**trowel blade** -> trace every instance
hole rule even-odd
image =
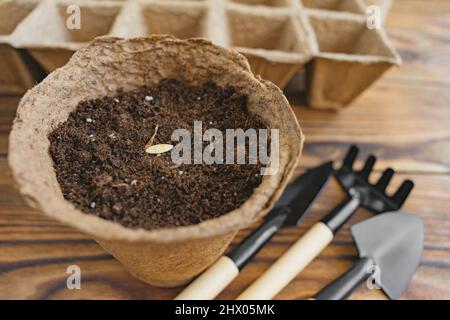
[[[358,249],[361,258],[371,258],[375,263],[375,276],[379,275],[380,285],[384,292],[392,299],[398,299],[407,288],[411,279],[419,265],[421,259],[424,243],[424,229],[422,220],[414,215],[397,212],[392,212],[383,214],[357,224],[351,228],[351,232]]]

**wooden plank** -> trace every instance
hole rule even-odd
[[[425,6],[420,6],[420,12],[418,8],[415,14],[408,13],[409,5],[396,5],[399,3],[410,2],[408,1],[395,1],[396,4],[387,21],[387,29],[390,41],[399,52],[403,59],[403,65],[399,68],[394,68],[384,76],[386,78],[400,80],[407,82],[425,82],[449,85],[450,81],[448,77],[450,70],[450,43],[449,41],[450,27],[449,1],[440,1],[442,7],[439,15],[430,15],[422,13],[428,6],[428,1],[424,1]],[[397,11],[396,7],[402,8]]]
[[[20,99],[20,97],[0,97],[0,132],[6,134],[9,132],[14,118],[15,117],[16,109]]]
[[[180,289],[162,289],[148,286],[132,278],[117,261],[99,247],[91,238],[52,220],[25,206],[11,186],[12,180],[10,174],[4,174],[0,186],[2,192],[0,215],[0,287],[7,290],[0,290],[0,298],[44,298],[48,299],[65,298],[102,299],[106,298],[121,299],[171,299]],[[416,182],[417,186],[406,206],[404,211],[411,211],[423,218],[426,225],[426,248],[421,266],[405,298],[450,298],[450,289],[448,285],[450,278],[450,215],[447,208],[450,204],[450,176],[430,175],[407,175],[401,174],[393,180],[393,190],[405,177],[412,177]],[[312,210],[312,214],[305,217],[302,227],[297,229],[283,230],[254,260],[219,298],[232,299],[255,279],[278,257],[313,223],[321,217],[345,196],[336,184],[332,182]],[[283,299],[294,299],[307,298],[342,272],[350,265],[355,252],[348,230],[348,224],[328,249],[276,298]],[[65,285],[67,277],[66,268],[73,264],[80,266],[82,271],[82,290],[68,290]],[[380,292],[367,290],[362,287],[351,297],[355,299],[385,298]],[[366,211],[362,210],[350,223],[354,223],[370,216]],[[233,242],[234,247],[250,230],[243,230]],[[4,159],[0,159],[0,167],[2,172],[8,171]]]
[[[378,83],[355,102],[353,106],[338,113],[328,112],[299,107],[294,107],[294,111],[306,136],[305,151],[301,159],[301,165],[309,167],[319,163],[321,159],[332,158],[336,159],[342,156],[350,143],[355,143],[362,147],[364,156],[371,151],[381,157],[376,169],[391,166],[399,170],[410,172],[435,172],[448,173],[450,168],[450,131],[448,123],[450,116],[450,91],[445,88],[404,84],[392,81],[384,81]],[[299,101],[300,96],[290,99]]]
[[[7,153],[8,145],[8,137],[16,111],[16,109],[20,99],[20,97],[16,97],[14,96],[10,97],[6,97],[0,96],[0,156],[4,157]]]
[[[392,10],[391,8],[392,13],[401,13],[406,14],[412,16],[420,15],[433,17],[440,16],[450,16],[450,2],[446,0],[393,0]]]

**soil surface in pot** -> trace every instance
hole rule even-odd
[[[219,129],[225,138],[225,129],[262,129],[266,126],[256,117],[248,112],[246,96],[238,93],[233,87],[222,88],[212,83],[195,86],[172,79],[166,79],[154,86],[146,86],[130,92],[118,92],[116,96],[81,102],[64,123],[60,124],[49,136],[50,150],[58,180],[64,197],[84,212],[134,228],[142,227],[149,230],[164,227],[192,225],[222,215],[239,207],[249,198],[262,179],[260,174],[261,164],[211,164],[175,164],[171,158],[171,152],[154,155],[146,152],[146,147],[153,136],[153,144],[177,144],[170,139],[174,129],[186,128],[193,138],[194,121],[202,121],[202,131],[211,128]],[[204,147],[210,143],[204,142]]]

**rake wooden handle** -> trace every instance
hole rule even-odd
[[[175,300],[209,300],[213,299],[221,292],[222,292],[231,281],[238,276],[239,270],[233,261],[227,256],[222,256],[218,261],[202,274],[176,297]]]
[[[333,233],[326,224],[319,222],[314,225],[305,235],[289,248],[287,252],[281,257],[258,279],[239,296],[236,300],[267,300],[271,299],[283,289],[288,284],[325,248],[330,244],[333,238]]]

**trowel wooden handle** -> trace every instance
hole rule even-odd
[[[233,279],[237,277],[239,270],[243,268],[252,258],[273,236],[284,223],[286,219],[291,212],[289,208],[285,207],[273,209],[264,222],[248,236],[232,251],[225,256],[221,258],[203,274],[195,280],[182,292],[174,299],[193,300],[210,300],[215,298]]]
[[[286,286],[325,248],[329,245],[333,238],[333,233],[326,224],[319,222],[314,225],[305,235],[289,248],[287,252],[281,257],[258,279],[237,298],[239,300],[267,300],[271,299],[281,291]]]
[[[215,298],[239,273],[239,269],[231,259],[226,256],[222,256],[218,261],[196,279],[185,289],[177,296],[176,295],[175,300],[210,300]]]

